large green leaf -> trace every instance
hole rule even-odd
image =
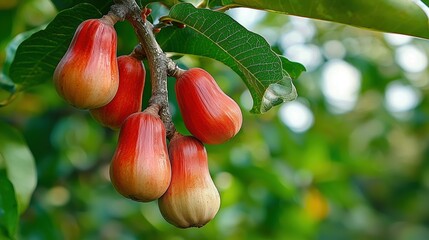
[[[21,43],[16,52],[15,58],[10,67],[9,76],[14,83],[19,84],[24,88],[36,85],[44,82],[52,78],[53,73],[58,63],[67,50],[76,29],[81,22],[87,19],[101,17],[101,13],[93,6],[89,4],[79,4],[72,8],[60,12],[50,24],[45,29],[35,33],[27,39]]]
[[[262,0],[215,0],[210,2],[210,7],[245,7],[273,11],[286,14],[330,21],[386,32],[398,33],[425,38],[429,38],[429,25],[427,16],[416,1],[406,0],[378,0],[374,1],[356,0],[350,0],[346,1],[340,0],[286,0],[282,1]]]
[[[58,10],[63,10],[69,8],[71,8],[79,4],[84,3],[88,3],[94,6],[100,10],[101,12],[106,13],[110,8],[110,7],[113,3],[113,1],[111,0],[69,0],[66,1],[62,0],[51,0],[51,1],[55,6]]]
[[[0,239],[13,239],[18,223],[18,215],[17,204],[14,191],[13,186],[2,169],[0,169]],[[1,156],[0,154],[0,164],[1,162]]]
[[[164,51],[185,54],[191,54],[213,58],[225,64],[230,67],[238,74],[239,74],[249,89],[254,101],[252,112],[257,113],[263,113],[267,111],[272,107],[286,101],[292,100],[296,98],[296,91],[289,75],[283,71],[282,61],[278,55],[272,50],[267,42],[260,36],[247,30],[228,15],[206,9],[197,9],[190,4],[182,3],[174,6],[167,17],[162,18],[161,20],[168,20],[184,24],[188,27],[181,29],[172,27],[163,29],[157,36],[157,39]],[[290,62],[289,69],[293,76],[300,75],[293,72],[303,70],[302,65]]]
[[[14,186],[19,212],[22,213],[27,207],[30,201],[33,192],[36,186],[37,179],[34,158],[26,143],[22,136],[17,130],[2,122],[0,122],[0,170],[5,169],[8,177]]]
[[[150,3],[156,2],[160,2],[164,5],[170,8],[170,7],[174,6],[174,5],[185,1],[181,0],[161,0],[163,1],[155,0],[140,0],[140,4],[141,6],[145,6],[149,4]],[[139,3],[139,1],[136,2]]]
[[[0,87],[10,92],[14,92],[15,90],[15,85],[11,79],[9,77],[9,72],[10,66],[13,61],[14,60],[17,49],[22,42],[27,39],[33,34],[38,31],[39,31],[45,27],[39,27],[19,34],[10,41],[6,48],[6,57],[4,65],[3,63],[3,68],[1,73],[0,74]]]

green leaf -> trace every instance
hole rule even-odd
[[[0,168],[0,239],[13,239],[15,234],[18,223],[18,212],[14,189],[12,184],[8,179],[5,173]],[[0,157],[0,163],[1,161],[1,155]]]
[[[21,134],[17,130],[2,122],[0,122],[0,170],[5,169],[8,177],[14,187],[18,204],[19,213],[22,213],[27,207],[30,201],[33,192],[36,186],[37,176],[34,158],[25,141]]]
[[[111,0],[69,0],[66,1],[62,0],[51,0],[57,9],[61,11],[62,10],[74,7],[75,6],[82,3],[88,3],[94,6],[100,10],[101,12],[106,13],[110,8],[110,7],[113,3],[113,1]]]
[[[72,8],[60,12],[50,24],[45,29],[35,33],[21,43],[16,52],[15,58],[10,67],[9,74],[10,79],[15,83],[20,85],[25,88],[39,84],[51,79],[56,66],[65,53],[74,35],[75,30],[81,22],[87,19],[101,17],[101,13],[93,6],[89,4],[80,4]]]
[[[210,2],[210,7],[217,7],[221,5],[226,8],[235,7],[247,7],[251,8],[278,12],[280,13],[330,21],[360,27],[386,32],[399,33],[429,39],[429,26],[428,17],[419,5],[421,1],[401,0],[378,0],[374,1],[354,0],[343,1],[321,0],[317,1],[311,0],[291,0],[283,1],[261,0],[217,0]]]
[[[274,106],[279,104],[296,98],[296,91],[288,74],[283,73],[282,61],[275,52],[273,52],[268,43],[260,36],[247,30],[242,26],[226,14],[212,11],[207,9],[197,9],[190,4],[182,3],[174,6],[167,17],[160,20],[169,20],[187,25],[184,29],[181,29],[172,27],[163,29],[157,36],[157,40],[164,51],[185,54],[191,54],[213,58],[225,64],[235,71],[243,80],[249,89],[253,99],[253,107],[251,111],[255,113],[264,113]],[[292,75],[296,75],[292,71],[300,71],[291,68]],[[292,64],[288,66],[296,66]]]
[[[19,34],[10,42],[9,43],[6,48],[6,57],[5,62],[3,66],[2,72],[0,74],[0,87],[10,92],[14,92],[16,88],[15,89],[15,85],[13,82],[9,77],[9,70],[10,66],[13,61],[14,60],[17,49],[22,42],[27,39],[33,34],[38,31],[39,31],[45,27],[39,27],[26,32],[21,33]]]
[[[176,4],[183,2],[183,0],[160,0],[162,1],[156,0],[142,0],[140,1],[141,5],[140,3],[141,6],[145,6],[149,4],[149,3],[158,2],[159,2],[166,6],[170,8],[171,7],[175,5]]]
[[[209,0],[208,2],[208,6],[212,8],[220,7],[223,6],[222,0]]]
[[[7,75],[2,72],[0,72],[0,87],[5,90],[12,93],[13,92],[15,91],[15,85],[10,79]]]

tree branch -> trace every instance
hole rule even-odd
[[[171,62],[173,61],[167,57],[158,44],[153,33],[153,28],[152,24],[142,17],[142,12],[140,8],[134,0],[115,0],[116,4],[112,6],[111,11],[120,18],[125,19],[131,23],[133,27],[148,60],[152,87],[152,95],[149,101],[149,105],[156,104],[160,106],[160,110],[159,114],[165,125],[168,139],[171,139],[175,131],[175,128],[170,114],[168,102],[167,79],[167,73],[173,71],[168,69],[172,67]]]

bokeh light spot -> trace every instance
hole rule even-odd
[[[420,92],[408,85],[403,84],[397,81],[390,83],[387,87],[385,94],[385,98],[386,106],[389,111],[393,113],[404,112],[409,111],[416,107],[420,101],[421,97]]]
[[[305,66],[308,72],[310,72],[316,69],[322,62],[322,55],[318,46],[311,44],[296,44],[287,48],[284,52],[284,54],[289,60],[299,62]]]
[[[306,105],[296,99],[295,101],[283,104],[279,110],[279,116],[282,122],[287,126],[293,131],[299,133],[307,131],[314,123],[314,117],[311,111]]]
[[[325,96],[327,101],[331,107],[331,111],[335,113],[344,113],[349,111],[353,109],[357,101],[361,83],[361,73],[355,67],[348,63],[342,60],[330,60],[324,67],[322,73],[322,91]]]
[[[399,65],[402,68],[406,71],[412,73],[417,73],[422,71],[426,69],[428,65],[428,60],[426,54],[420,49],[413,45],[403,45],[405,46],[398,47],[396,51],[395,56],[396,61]]]
[[[323,51],[326,57],[330,59],[334,59],[335,58],[339,59],[344,58],[344,57],[346,54],[346,50],[344,46],[340,41],[336,40],[332,40],[325,42],[323,46]]]
[[[70,195],[69,191],[65,188],[61,186],[58,186],[51,188],[47,193],[45,197],[46,197],[46,202],[51,205],[56,206],[62,206],[66,204],[69,200],[70,199]]]
[[[394,46],[398,46],[406,44],[412,41],[412,37],[406,35],[387,33],[385,33],[384,36],[385,40],[391,45]]]
[[[258,22],[259,22],[264,18],[266,14],[264,11],[246,8],[237,8],[233,9],[229,9],[228,14],[243,26],[249,30],[253,30]]]
[[[253,104],[253,100],[249,90],[244,90],[240,97],[240,103],[243,108],[248,111],[250,111],[252,108]]]
[[[216,175],[215,181],[216,185],[220,190],[224,190],[229,188],[231,185],[233,181],[233,175],[227,172],[220,172],[220,173]]]

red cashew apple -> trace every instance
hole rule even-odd
[[[148,108],[145,111],[131,114],[124,122],[120,130],[117,149],[114,154],[110,167],[110,177],[113,185],[119,193],[128,198],[138,201],[147,202],[157,199],[164,194],[170,184],[171,176],[171,168],[167,151],[166,136],[166,131],[163,123],[153,108]]]
[[[80,24],[75,33],[71,43],[66,53],[57,66],[53,76],[54,84],[59,95],[76,108],[87,109],[100,107],[107,104],[114,96],[118,88],[119,81],[118,66],[116,58],[117,42],[117,37],[116,32],[113,26],[114,22],[110,16],[107,15],[100,19],[90,19],[85,21]]]
[[[186,127],[193,135],[204,143],[211,144],[217,144],[225,142],[237,134],[241,127],[242,123],[242,114],[238,104],[223,92],[209,73],[202,69],[198,68],[192,68],[178,76],[175,88],[177,101]]]
[[[170,142],[169,147],[169,153],[172,169],[172,176],[170,185],[167,191],[158,201],[159,208],[164,218],[170,223],[180,228],[197,227],[201,227],[214,218],[220,207],[220,196],[210,176],[206,150],[202,142],[191,136],[183,136],[176,133]]]
[[[144,88],[145,78],[145,70],[141,61],[131,55],[126,56],[121,56],[117,58],[119,73],[119,87],[115,96],[107,105],[94,109],[90,109],[90,112],[94,119],[95,119],[103,125],[115,129],[119,129],[125,119],[131,114],[140,111],[142,106],[142,96]]]

